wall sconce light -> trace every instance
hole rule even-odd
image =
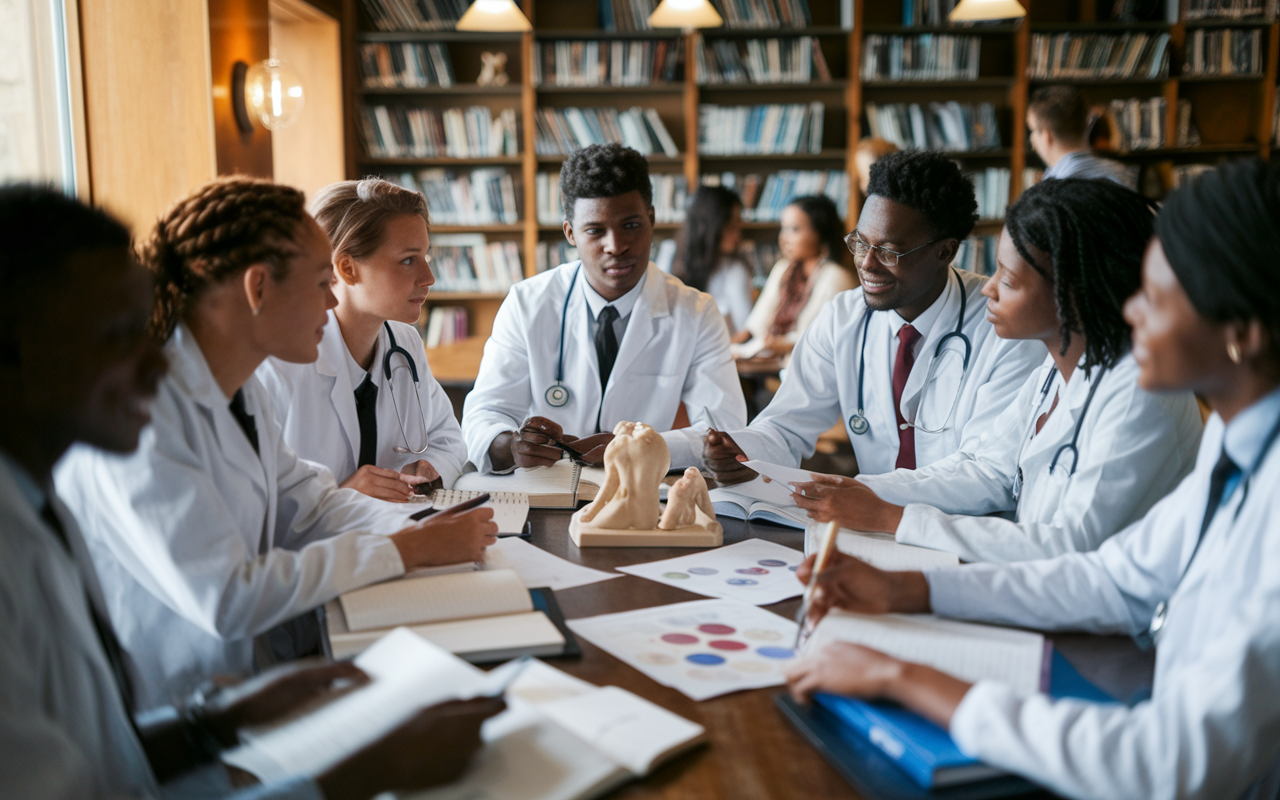
[[[237,126],[245,134],[253,131],[252,119],[256,118],[261,125],[269,130],[278,130],[289,127],[296,121],[305,103],[305,92],[300,76],[282,60],[272,58],[251,66],[239,60],[233,66],[231,95]]]
[[[718,27],[723,24],[723,19],[708,0],[662,0],[649,17],[650,28],[678,28],[687,30]]]
[[[978,22],[1020,18],[1026,16],[1026,9],[1016,0],[961,0],[951,12],[948,17],[950,22]]]
[[[476,0],[467,9],[457,23],[456,30],[461,31],[506,32],[520,32],[532,30],[531,24],[513,0]]]

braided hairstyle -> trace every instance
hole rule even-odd
[[[1155,203],[1109,180],[1068,179],[1046,180],[1028,189],[1006,210],[1005,227],[1020,256],[1053,285],[1056,308],[1061,321],[1062,353],[1067,352],[1073,333],[1083,334],[1086,340],[1084,368],[1086,376],[1095,365],[1108,370],[1130,349],[1131,331],[1122,314],[1123,303],[1140,288],[1143,253],[1154,231]],[[1034,258],[1032,248],[1041,255]]]
[[[169,209],[158,221],[149,239],[139,247],[139,260],[154,274],[156,303],[151,322],[151,333],[161,341],[167,340],[179,322],[189,314],[205,290],[260,262],[268,265],[272,277],[278,281],[286,275],[288,259],[296,253],[293,242],[307,216],[303,192],[265,180],[232,175],[209,182]]]

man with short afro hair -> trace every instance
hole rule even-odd
[[[1027,375],[1046,358],[1040,343],[1000,340],[986,317],[983,288],[988,278],[951,267],[961,241],[971,233],[977,218],[973,187],[954,161],[939,153],[912,150],[889,154],[872,165],[868,195],[855,230],[846,237],[862,286],[840,294],[822,310],[798,342],[781,387],[768,407],[744,430],[708,434],[703,459],[721,483],[737,483],[755,476],[736,459],[740,456],[793,466],[813,453],[818,436],[841,422],[850,436],[860,474],[878,474],[924,466],[952,456],[969,437],[980,436],[1015,397]],[[848,478],[831,478],[814,492],[820,496],[871,490]]]
[[[649,261],[655,219],[647,160],[638,152],[619,144],[603,144],[576,150],[562,165],[560,183],[564,215],[563,234],[581,257],[514,285],[497,313],[474,389],[466,398],[462,426],[469,458],[481,472],[505,473],[519,467],[549,466],[561,458],[566,445],[592,464],[599,464],[618,421],[644,422],[663,434],[675,469],[698,465],[702,432],[713,426],[740,427],[746,423],[746,409],[723,318],[711,296],[687,286]],[[682,407],[692,425],[674,431]]]

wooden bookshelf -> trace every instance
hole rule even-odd
[[[1166,147],[1110,156],[1157,172],[1167,182],[1176,166],[1271,152],[1280,26],[1275,20],[1186,20],[1185,0],[1167,0],[1178,7],[1176,16],[1126,24],[1109,20],[1111,0],[1020,0],[1029,12],[1022,22],[974,26],[902,26],[902,0],[857,0],[854,5],[852,30],[840,28],[839,3],[809,0],[812,26],[792,29],[714,29],[686,34],[676,31],[607,32],[597,29],[598,0],[523,0],[521,6],[534,25],[532,33],[374,32],[359,0],[343,0],[343,77],[346,111],[347,174],[352,177],[433,167],[505,166],[514,170],[523,185],[523,219],[516,225],[436,226],[435,232],[481,232],[492,240],[519,241],[525,276],[534,274],[536,246],[561,238],[559,227],[537,223],[535,175],[555,170],[564,156],[536,155],[534,113],[541,107],[655,107],[680,151],[677,157],[658,155],[649,158],[655,172],[684,174],[691,194],[704,173],[739,172],[769,173],[781,169],[844,169],[851,182],[846,227],[853,229],[861,207],[852,155],[865,132],[864,103],[993,102],[1002,137],[1000,149],[949,154],[971,171],[1004,166],[1010,173],[1010,202],[1022,192],[1023,169],[1043,167],[1028,145],[1025,121],[1028,96],[1037,86],[1064,82],[1084,86],[1095,106],[1120,98],[1164,97],[1166,105]],[[518,110],[521,154],[494,158],[370,158],[362,152],[357,110],[366,100],[445,108],[479,104]],[[580,87],[533,85],[534,43],[562,40],[639,40],[677,39],[684,44],[683,80],[639,86]],[[1136,30],[1169,34],[1169,78],[1083,79],[1031,79],[1026,75],[1032,33],[1122,33]],[[702,102],[730,105],[816,101],[825,104],[822,152],[779,155],[708,155],[699,153],[697,123]],[[694,62],[699,40],[789,37],[814,36],[832,73],[832,80],[795,84],[698,84]],[[862,80],[863,39],[869,35],[945,34],[978,36],[983,44],[977,80],[909,81]],[[359,45],[373,42],[440,42],[449,48],[457,84],[447,89],[364,89],[360,76]],[[1189,30],[1227,28],[1260,29],[1263,49],[1261,75],[1180,77]],[[471,336],[448,350],[450,378],[462,380],[475,365],[503,295],[433,292],[427,304],[463,305],[471,315]],[[506,52],[509,86],[478,87],[479,55],[485,50]],[[1203,142],[1197,147],[1175,147],[1178,99],[1190,99]],[[777,222],[748,222],[743,236],[760,241],[776,238]],[[1001,220],[982,220],[975,234],[997,235]],[[673,235],[679,224],[658,224],[662,239]]]

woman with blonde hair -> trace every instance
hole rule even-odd
[[[257,372],[275,402],[286,441],[301,457],[326,465],[341,485],[384,500],[404,502],[414,492],[452,485],[466,462],[465,445],[449,399],[428,368],[422,339],[414,325],[435,279],[430,266],[428,212],[423,196],[377,177],[335,183],[317,192],[309,208],[332,244],[337,307],[329,311],[318,359],[309,364],[270,357]]]

